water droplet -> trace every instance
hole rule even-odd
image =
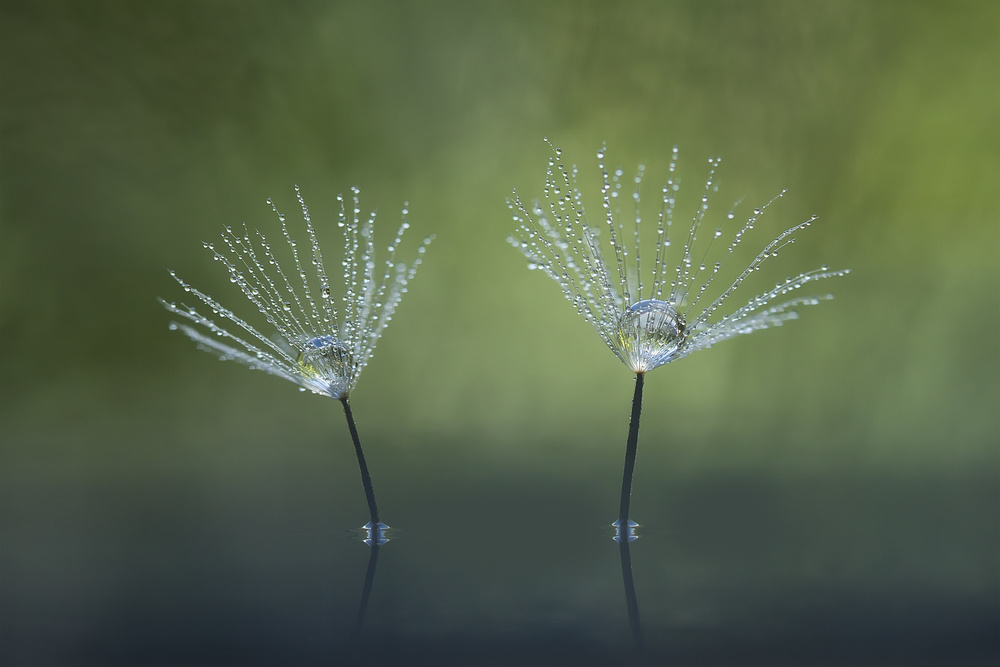
[[[684,318],[671,303],[654,299],[648,299],[632,304],[623,315],[619,327],[619,338],[629,357],[634,360],[637,370],[645,371],[666,363],[681,345],[686,334]]]
[[[354,363],[353,356],[348,350],[345,344],[336,337],[331,335],[324,335],[313,338],[305,342],[305,349],[300,352],[297,359],[298,368],[305,376],[324,379],[333,382],[340,382],[352,376]]]

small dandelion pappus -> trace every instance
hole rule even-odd
[[[519,228],[508,240],[528,258],[529,268],[544,272],[555,281],[580,315],[591,324],[611,351],[637,376],[627,446],[616,538],[631,537],[635,523],[629,521],[629,508],[645,373],[734,336],[773,327],[797,317],[797,308],[817,304],[833,295],[796,297],[776,304],[771,303],[811,282],[850,273],[823,267],[783,280],[721,318],[716,312],[763,263],[795,240],[793,236],[816,220],[812,217],[779,234],[711,301],[710,289],[726,258],[733,253],[766,210],[783,192],[752,212],[713,263],[708,263],[709,252],[724,233],[720,224],[703,240],[711,194],[717,189],[714,179],[720,159],[709,160],[709,176],[680,250],[680,260],[671,266],[667,256],[673,244],[674,217],[679,181],[676,175],[678,149],[674,148],[656,222],[655,251],[650,264],[640,245],[640,191],[645,169],[641,164],[633,180],[631,211],[623,211],[626,195],[622,169],[610,173],[605,160],[606,146],[596,154],[601,175],[601,201],[604,221],[599,227],[590,225],[577,182],[578,166],[565,167],[560,148],[552,147],[543,192],[545,201],[526,206],[515,191],[507,203]],[[606,231],[610,258],[599,236]],[[736,218],[731,208],[726,220]]]
[[[407,204],[402,210],[402,221],[388,251],[383,272],[377,272],[374,239],[374,211],[362,222],[358,188],[352,188],[351,207],[339,194],[340,211],[337,223],[344,236],[342,265],[343,297],[337,300],[326,268],[316,229],[298,186],[294,187],[301,208],[308,245],[305,253],[300,252],[299,243],[289,230],[285,218],[268,198],[268,203],[277,215],[294,271],[282,267],[271,244],[262,232],[225,227],[222,248],[210,243],[203,244],[226,269],[231,279],[277,333],[271,338],[213,298],[170,272],[180,285],[213,313],[205,316],[194,307],[160,300],[166,309],[189,323],[172,322],[170,328],[180,330],[204,349],[226,360],[234,360],[297,384],[301,390],[336,398],[342,403],[358,459],[371,517],[367,530],[374,531],[376,543],[386,527],[381,521],[349,400],[361,372],[373,356],[376,344],[391,320],[433,237],[426,238],[417,250],[417,257],[410,265],[395,262],[396,251],[409,227]]]

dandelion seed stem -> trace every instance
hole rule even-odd
[[[354,445],[360,469],[363,484],[369,508],[372,528],[373,530],[377,530],[380,522],[377,505],[370,476],[350,406],[348,396],[340,399],[343,405],[345,414]]]
[[[629,512],[632,481],[636,456],[644,377],[644,373],[637,373],[627,443],[621,494],[619,517],[619,529],[627,536],[628,530]]]

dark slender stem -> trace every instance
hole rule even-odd
[[[341,398],[341,400],[355,448],[371,518],[372,529],[376,530],[380,522],[378,510],[370,475],[368,470],[362,448],[350,406],[348,397]]]
[[[630,544],[626,532],[619,541],[621,565],[629,620],[636,648],[642,648],[642,637],[641,626],[633,579],[630,555]]]
[[[627,443],[620,502],[619,521],[619,531],[626,536],[622,539],[627,539],[631,490],[637,447],[644,377],[644,373],[637,373]]]
[[[380,547],[379,540],[377,535],[373,530],[373,541],[370,547],[370,555],[359,608],[356,625],[356,636],[360,635],[362,630],[375,576]]]

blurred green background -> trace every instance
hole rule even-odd
[[[646,199],[651,219],[672,146],[680,146],[682,194],[699,195],[708,156],[722,156],[715,214],[742,198],[744,212],[787,188],[743,247],[745,261],[774,234],[815,213],[820,217],[746,292],[825,263],[854,273],[816,288],[837,296],[786,327],[732,340],[655,371],[648,376],[633,511],[642,520],[665,516],[657,501],[668,487],[734,476],[742,480],[847,479],[868,489],[900,488],[877,533],[899,508],[923,507],[931,515],[905,516],[959,534],[956,550],[922,562],[915,575],[992,600],[996,593],[1000,288],[1000,7],[994,2],[226,2],[3,2],[0,11],[0,421],[7,619],[56,599],[90,600],[75,571],[37,563],[57,558],[62,539],[125,549],[121,567],[142,571],[152,557],[142,545],[159,520],[224,532],[247,504],[280,524],[305,505],[344,512],[343,530],[362,522],[363,498],[339,405],[235,364],[218,362],[166,327],[170,317],[154,299],[182,300],[168,268],[238,311],[248,305],[200,243],[241,222],[275,236],[277,225],[266,196],[297,221],[293,184],[298,184],[319,224],[335,219],[335,194],[360,186],[362,209],[377,208],[385,236],[408,200],[413,239],[434,232],[438,237],[351,399],[387,520],[455,509],[462,489],[481,499],[477,507],[520,507],[526,496],[551,503],[544,489],[571,489],[564,508],[598,507],[580,521],[601,524],[613,516],[633,379],[546,278],[505,242],[514,226],[504,200],[515,187],[526,200],[541,196],[549,138],[581,167],[581,188],[593,197],[599,185],[594,153],[606,141],[611,165],[647,164]],[[916,551],[949,539],[931,531],[917,541]],[[936,488],[934,503],[908,501]]]

